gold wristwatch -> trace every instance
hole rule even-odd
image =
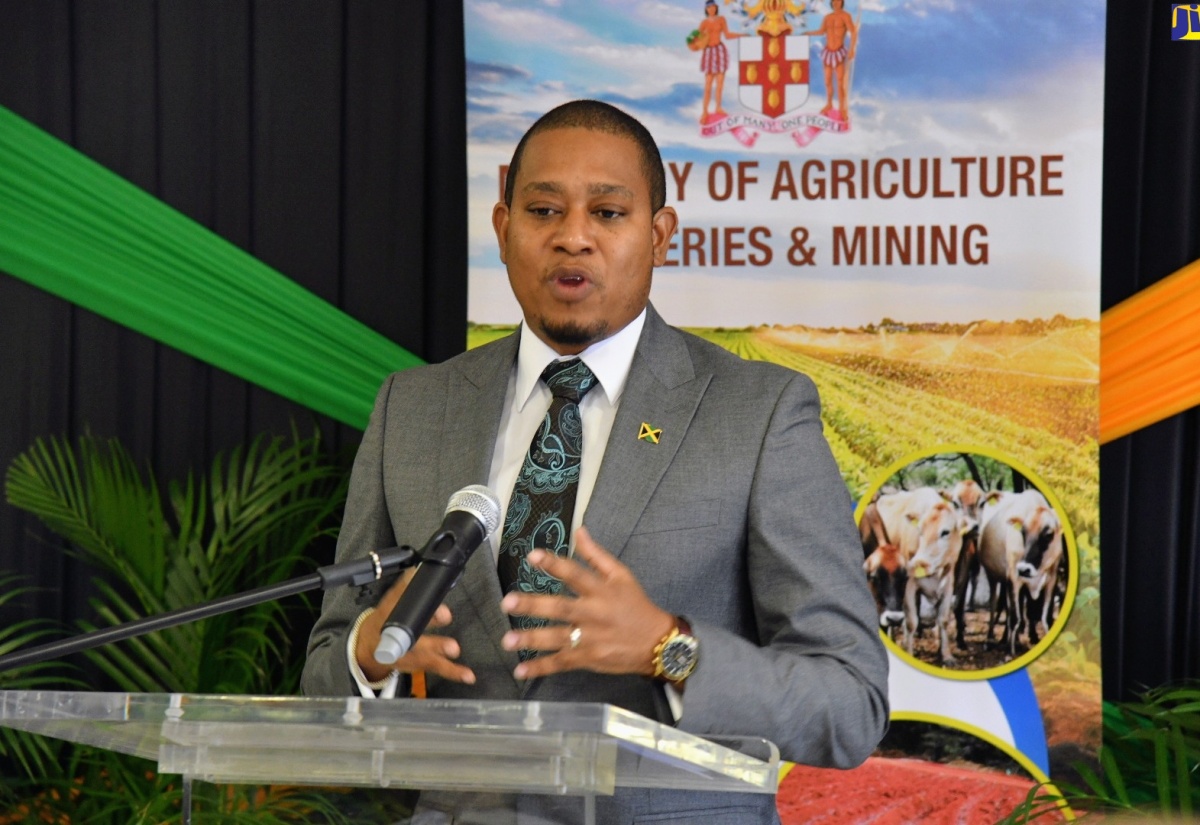
[[[692,674],[698,664],[698,641],[691,633],[691,627],[685,618],[680,616],[675,627],[661,639],[654,649],[653,661],[654,665],[654,677],[663,679],[676,684],[681,683]]]

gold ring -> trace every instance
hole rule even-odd
[[[570,649],[574,649],[579,645],[582,635],[582,630],[578,627],[573,627],[568,636]]]

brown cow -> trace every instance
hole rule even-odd
[[[860,537],[864,552],[864,558],[869,557],[879,546],[891,543],[877,505],[873,500],[867,505],[859,522]]]
[[[864,570],[877,605],[880,628],[890,635],[897,629],[901,628],[904,618],[904,604],[908,573],[899,548],[893,544],[884,543],[876,547],[864,562]]]
[[[956,641],[960,648],[966,648],[965,632],[966,628],[965,612],[967,604],[975,598],[974,592],[981,568],[977,551],[979,535],[980,507],[986,497],[982,489],[972,478],[958,481],[948,493],[948,499],[959,513],[963,531],[963,544],[955,570],[954,579],[954,613],[956,621]]]
[[[907,564],[909,577],[906,589],[905,606],[907,651],[911,654],[919,620],[918,593],[932,603],[935,609],[941,659],[944,666],[956,663],[950,648],[950,622],[953,598],[954,572],[962,547],[963,525],[959,515],[950,503],[941,500],[931,506],[923,516],[919,524],[919,540],[917,550]]]

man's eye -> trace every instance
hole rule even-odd
[[[597,215],[606,220],[618,219],[622,214],[619,210],[601,209],[596,211]]]
[[[554,210],[550,207],[541,206],[543,207],[531,207],[527,210],[530,214],[541,217],[549,216]]]

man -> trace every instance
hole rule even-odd
[[[855,59],[858,36],[853,18],[844,9],[845,0],[832,0],[832,11],[823,17],[821,26],[816,30],[804,32],[804,36],[825,36],[825,46],[822,52],[822,60],[827,101],[823,113],[832,114],[834,90],[833,75],[836,71],[837,85],[838,109],[842,122],[848,122],[848,62]]]
[[[496,563],[504,570],[511,523],[494,548],[476,552],[427,633],[393,666],[400,672],[425,671],[430,697],[608,702],[699,735],[746,735],[770,738],[789,761],[850,767],[869,755],[886,726],[886,662],[865,580],[849,499],[821,431],[817,395],[809,378],[775,365],[749,362],[663,323],[649,302],[652,268],[664,263],[678,217],[666,204],[662,159],[645,127],[621,111],[597,101],[574,101],[543,115],[518,144],[493,221],[502,258],[525,320],[519,333],[436,365],[396,373],[385,382],[357,456],[338,551],[339,561],[402,542],[419,543],[436,529],[451,493],[484,480],[505,500],[506,521],[525,521],[523,478],[556,403],[538,375],[555,359],[579,355],[598,383],[577,403],[584,427],[572,525],[573,559],[535,550],[521,559],[523,574],[561,579],[567,593],[545,595],[519,585],[504,596]],[[351,695],[370,683],[394,691],[397,678],[372,660],[383,622],[404,589],[407,576],[386,593],[375,612],[361,615],[350,592],[329,592],[311,638],[303,685],[309,695]],[[674,814],[678,821],[774,822],[774,801],[770,796],[622,791],[598,800],[599,822]],[[655,675],[663,644],[681,636],[694,640],[694,668]]]
[[[716,0],[705,0],[705,19],[699,24],[698,29],[704,38],[700,69],[705,77],[700,124],[707,124],[710,119],[710,100],[714,103],[713,120],[718,120],[728,115],[722,106],[722,99],[725,76],[729,66],[729,57],[728,50],[721,38],[734,39],[744,36],[729,29],[726,19],[721,16]],[[715,80],[715,99],[712,93]]]

